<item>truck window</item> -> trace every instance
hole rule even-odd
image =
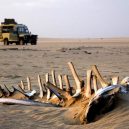
[[[2,29],[2,33],[8,33],[12,31],[13,31],[13,26],[3,26]]]
[[[1,35],[2,31],[1,29],[2,29],[0,25],[0,33]]]
[[[19,33],[29,33],[28,28],[26,27],[19,27],[18,30]]]

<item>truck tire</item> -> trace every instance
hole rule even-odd
[[[24,45],[24,39],[20,39],[19,41],[19,45]]]
[[[4,45],[9,45],[9,43],[8,39],[4,39]]]
[[[31,43],[31,45],[36,45],[36,43]]]

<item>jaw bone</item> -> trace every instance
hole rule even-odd
[[[75,81],[76,85],[76,93],[72,96],[75,97],[76,97],[80,95],[81,91],[82,83],[79,78],[73,64],[71,63],[73,62],[68,62],[68,65],[71,71]]]
[[[113,109],[115,101],[115,96],[121,89],[121,85],[112,85],[110,86],[109,86],[102,88],[99,89],[90,100],[86,109],[85,114],[84,121],[86,121],[86,123],[93,122],[95,120],[96,116],[107,112]]]
[[[93,65],[92,68],[92,70],[101,84],[103,86],[101,87],[105,87],[109,85],[111,85],[105,81],[102,77],[99,71],[98,70],[96,65]]]

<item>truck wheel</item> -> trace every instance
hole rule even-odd
[[[4,39],[4,45],[9,45],[8,39]]]
[[[20,39],[19,42],[20,45],[24,45],[24,40],[22,39]]]
[[[31,43],[31,45],[36,45],[36,43]]]

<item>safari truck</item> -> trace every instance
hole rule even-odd
[[[14,43],[16,43],[16,45],[25,45],[29,43],[32,45],[36,45],[37,43],[37,35],[31,34],[28,29],[26,25],[22,24],[18,24],[14,19],[4,19],[4,22],[1,23],[0,28],[0,42],[4,42],[4,45],[8,45]]]

